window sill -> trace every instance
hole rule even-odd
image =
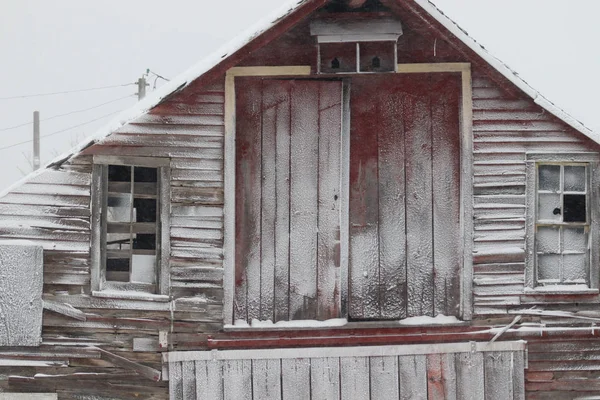
[[[554,286],[541,286],[534,288],[524,288],[524,295],[596,295],[600,293],[600,289],[590,288],[585,285],[556,285]]]
[[[130,300],[136,300],[156,302],[169,302],[171,298],[167,295],[162,295],[146,293],[138,292],[132,292],[110,291],[93,291],[92,294],[95,297],[115,299]]]

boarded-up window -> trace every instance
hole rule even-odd
[[[459,106],[461,78],[459,74],[356,75],[346,80],[316,80],[238,79],[236,86],[236,290],[234,320],[263,320],[324,319],[346,317],[357,320],[397,319],[420,315],[458,315],[460,298],[459,270],[461,249],[459,190]],[[348,132],[342,132],[342,126],[349,126]],[[349,249],[348,254],[341,254],[341,249]],[[349,134],[348,149],[344,144]]]
[[[0,346],[39,346],[41,342],[42,312],[43,262],[42,247],[9,245],[0,245]]]

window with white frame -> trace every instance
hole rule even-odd
[[[164,281],[167,274],[163,273],[168,264],[168,235],[163,235],[164,230],[169,228],[165,225],[165,199],[168,192],[168,167],[168,160],[137,157],[129,159],[96,156],[94,170],[93,212],[94,229],[92,259],[92,291],[134,291],[153,294],[162,294],[169,287]]]
[[[590,248],[589,242],[590,234],[589,197],[589,163],[560,164],[540,163],[537,166],[537,209],[535,226],[536,232],[535,246],[536,268],[537,274],[536,279],[538,285],[577,284],[589,284]]]

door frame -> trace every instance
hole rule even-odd
[[[313,74],[310,66],[259,66],[257,67],[234,67],[227,70],[225,78],[224,143],[224,236],[223,257],[224,277],[223,281],[224,297],[223,319],[224,325],[233,324],[233,312],[235,293],[235,219],[236,145],[236,106],[235,77],[329,78],[334,77],[339,79],[350,78],[355,74]],[[459,314],[462,320],[472,320],[472,292],[473,280],[472,245],[473,215],[472,198],[473,193],[472,180],[473,150],[472,127],[472,111],[473,105],[471,67],[471,63],[420,63],[416,64],[399,64],[396,73],[461,73],[462,88],[459,117],[461,130],[459,137],[461,150],[460,159],[460,213],[461,257],[462,261],[459,269],[461,288],[460,310]],[[342,200],[347,200],[341,212],[340,263],[341,273],[340,280],[342,313],[346,310],[348,290],[348,203],[347,198],[349,170],[349,121],[346,117],[342,123]],[[349,101],[347,93],[348,85],[344,84],[344,115],[348,115]]]

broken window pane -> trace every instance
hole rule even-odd
[[[538,220],[551,221],[561,222],[561,213],[560,194],[553,194],[539,193],[538,210]]]
[[[108,182],[131,182],[131,166],[112,165],[108,165]]]
[[[156,248],[156,234],[137,234],[133,242],[133,249],[153,250],[157,249]]]
[[[560,227],[541,227],[538,229],[537,242],[538,240],[538,245],[537,249],[538,253],[549,253],[560,254]]]
[[[552,191],[556,192],[560,191],[560,165],[539,165],[539,190],[546,191]]]
[[[134,205],[136,212],[137,217],[136,222],[156,222],[157,204],[156,199],[140,199],[136,198],[134,201]]]
[[[587,218],[586,217],[587,213],[586,206],[586,195],[581,195],[565,194],[563,200],[564,205],[563,216],[563,222],[586,222]]]
[[[157,168],[135,167],[134,170],[134,182],[138,183],[139,182],[157,182]]]
[[[108,258],[106,268],[106,280],[108,281],[129,282],[129,274],[130,260],[127,258]]]
[[[586,192],[586,168],[583,166],[564,166],[564,191],[573,192]]]
[[[112,195],[107,198],[107,222],[131,222],[131,196],[128,194],[124,194],[122,195]]]

